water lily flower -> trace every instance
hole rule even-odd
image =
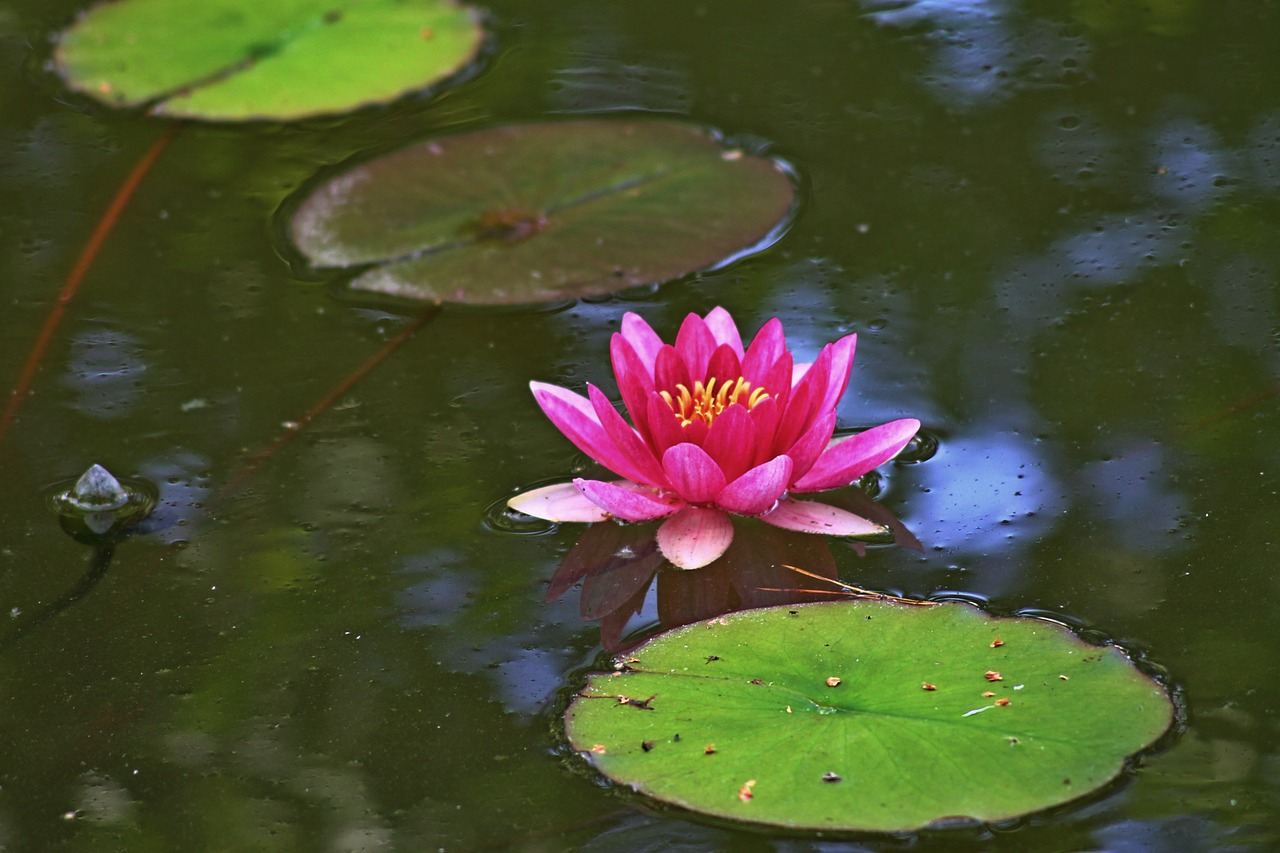
[[[611,481],[581,478],[523,493],[507,502],[517,511],[552,521],[596,522],[611,518],[631,522],[666,519],[657,532],[658,547],[669,561],[684,568],[700,568],[721,556],[733,541],[733,524],[725,513],[753,516],[783,529],[843,536],[881,533],[883,528],[847,510],[791,496],[846,486],[899,453],[920,428],[917,419],[899,419],[833,442],[837,405],[847,386],[853,362],[856,336],[851,334],[825,346],[811,364],[794,364],[777,317],[766,323],[746,348],[730,314],[718,306],[704,317],[687,316],[671,346],[637,315],[628,312],[611,342],[612,365],[630,423],[598,388],[588,384],[586,397],[552,384],[530,383],[535,399],[554,425],[584,453],[623,479]]]

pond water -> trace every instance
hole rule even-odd
[[[0,450],[0,685],[0,850],[897,850],[1273,850],[1280,846],[1274,566],[1280,515],[1276,371],[1280,364],[1280,7],[1270,0],[954,0],[709,0],[612,5],[583,0],[490,2],[494,43],[481,68],[453,89],[344,118],[284,126],[186,126],[160,157],[87,275]],[[915,415],[939,445],[931,459],[884,468],[878,498],[919,538],[923,548],[829,549],[844,581],[921,597],[959,591],[1007,611],[1031,608],[1058,613],[1145,654],[1184,691],[1187,728],[1106,797],[1000,829],[930,833],[915,839],[780,837],[697,820],[611,791],[562,749],[558,715],[586,671],[607,661],[601,640],[615,644],[656,628],[663,599],[633,578],[547,598],[548,584],[582,528],[521,528],[490,508],[518,489],[565,476],[585,461],[536,409],[528,381],[612,387],[607,340],[630,310],[671,336],[686,313],[725,305],[748,331],[779,315],[801,355],[849,331],[860,334],[853,384],[839,412],[844,429]],[[491,124],[626,110],[678,116],[768,145],[798,170],[803,200],[791,231],[761,255],[657,288],[547,309],[447,309],[230,491],[224,488],[255,456],[411,320],[340,299],[284,261],[275,209],[314,173],[368,149]],[[0,365],[10,388],[65,278],[120,182],[168,124],[91,106],[41,70],[50,39],[81,7],[71,0],[17,0],[0,11]],[[150,528],[117,545],[107,570],[86,585],[96,554],[62,532],[45,492],[95,463],[157,483],[161,500]],[[672,575],[672,596],[712,592]]]

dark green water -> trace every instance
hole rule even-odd
[[[281,128],[188,127],[160,159],[86,279],[0,452],[0,850],[647,850],[651,849],[1165,851],[1280,849],[1275,541],[1280,534],[1277,369],[1280,365],[1280,6],[1267,0],[863,2],[511,2],[491,3],[496,44],[482,71],[453,91],[336,121]],[[860,334],[853,386],[840,411],[845,428],[917,415],[941,446],[927,463],[887,468],[881,500],[912,528],[926,550],[833,551],[846,581],[920,595],[962,590],[1006,609],[1041,608],[1068,615],[1148,652],[1186,692],[1188,730],[1110,796],[1011,829],[849,842],[774,837],[707,825],[612,794],[557,750],[562,695],[600,654],[600,627],[581,618],[576,590],[546,605],[546,584],[580,530],[521,536],[486,523],[486,509],[519,487],[565,475],[579,459],[532,403],[528,380],[612,386],[606,346],[624,311],[636,310],[669,336],[684,315],[722,304],[750,331],[777,314],[803,354],[850,330]],[[307,177],[366,148],[486,124],[625,109],[661,111],[768,142],[801,173],[804,199],[795,227],[764,255],[651,292],[550,311],[447,310],[256,473],[243,492],[219,502],[219,487],[407,321],[334,300],[323,286],[298,280],[278,254],[273,211]],[[0,381],[8,388],[68,272],[119,182],[166,125],[90,107],[40,71],[50,35],[74,17],[75,2],[20,0],[0,11]],[[46,615],[92,568],[93,551],[65,536],[45,504],[44,489],[98,462],[161,486],[160,529],[121,542],[104,577],[76,603]],[[624,631],[653,628],[658,604],[652,592]]]

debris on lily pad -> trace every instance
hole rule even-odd
[[[772,243],[789,220],[795,199],[789,169],[779,161],[728,146],[712,132],[692,124],[668,120],[592,119],[506,126],[432,139],[344,170],[308,190],[299,202],[285,205],[292,215],[287,227],[296,248],[314,268],[351,270],[351,290],[393,299],[434,303],[517,304],[572,299],[658,283],[724,264]]]
[[[712,816],[791,829],[901,833],[941,826],[999,823],[1085,798],[1115,780],[1174,724],[1175,706],[1166,687],[1142,672],[1120,648],[1089,644],[1058,623],[1032,618],[994,617],[961,602],[923,609],[890,602],[857,600],[748,610],[723,617],[714,630],[699,622],[668,632],[633,650],[624,670],[591,675],[564,715],[568,741],[607,778],[663,802]],[[644,714],[616,697],[648,696]],[[999,654],[1001,681],[988,678],[994,654]],[[708,761],[704,744],[714,744],[715,761]],[[750,797],[741,796],[744,779],[751,779]],[[713,669],[704,662],[713,654],[720,659]]]

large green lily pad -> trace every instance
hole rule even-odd
[[[432,140],[352,168],[314,188],[296,208],[289,226],[294,244],[316,267],[370,267],[350,282],[354,290],[428,302],[529,303],[599,294],[671,279],[718,264],[762,244],[786,220],[794,199],[791,179],[777,162],[727,147],[702,128],[674,121],[585,120],[508,126]]]
[[[215,120],[288,119],[346,111],[372,103],[388,101],[441,80],[472,60],[479,50],[483,32],[469,9],[446,0],[117,0],[96,5],[59,37],[54,64],[70,86],[112,106],[152,105],[154,113]]]
[[[605,776],[669,803],[719,817],[789,828],[820,830],[904,832],[958,821],[999,822],[1075,800],[1107,784],[1121,773],[1129,756],[1149,746],[1169,728],[1175,713],[1166,689],[1140,672],[1118,648],[1090,646],[1060,625],[1036,619],[991,617],[966,604],[918,607],[882,602],[853,601],[776,607],[743,612],[674,630],[640,647],[612,673],[592,675],[565,715],[568,738]]]

